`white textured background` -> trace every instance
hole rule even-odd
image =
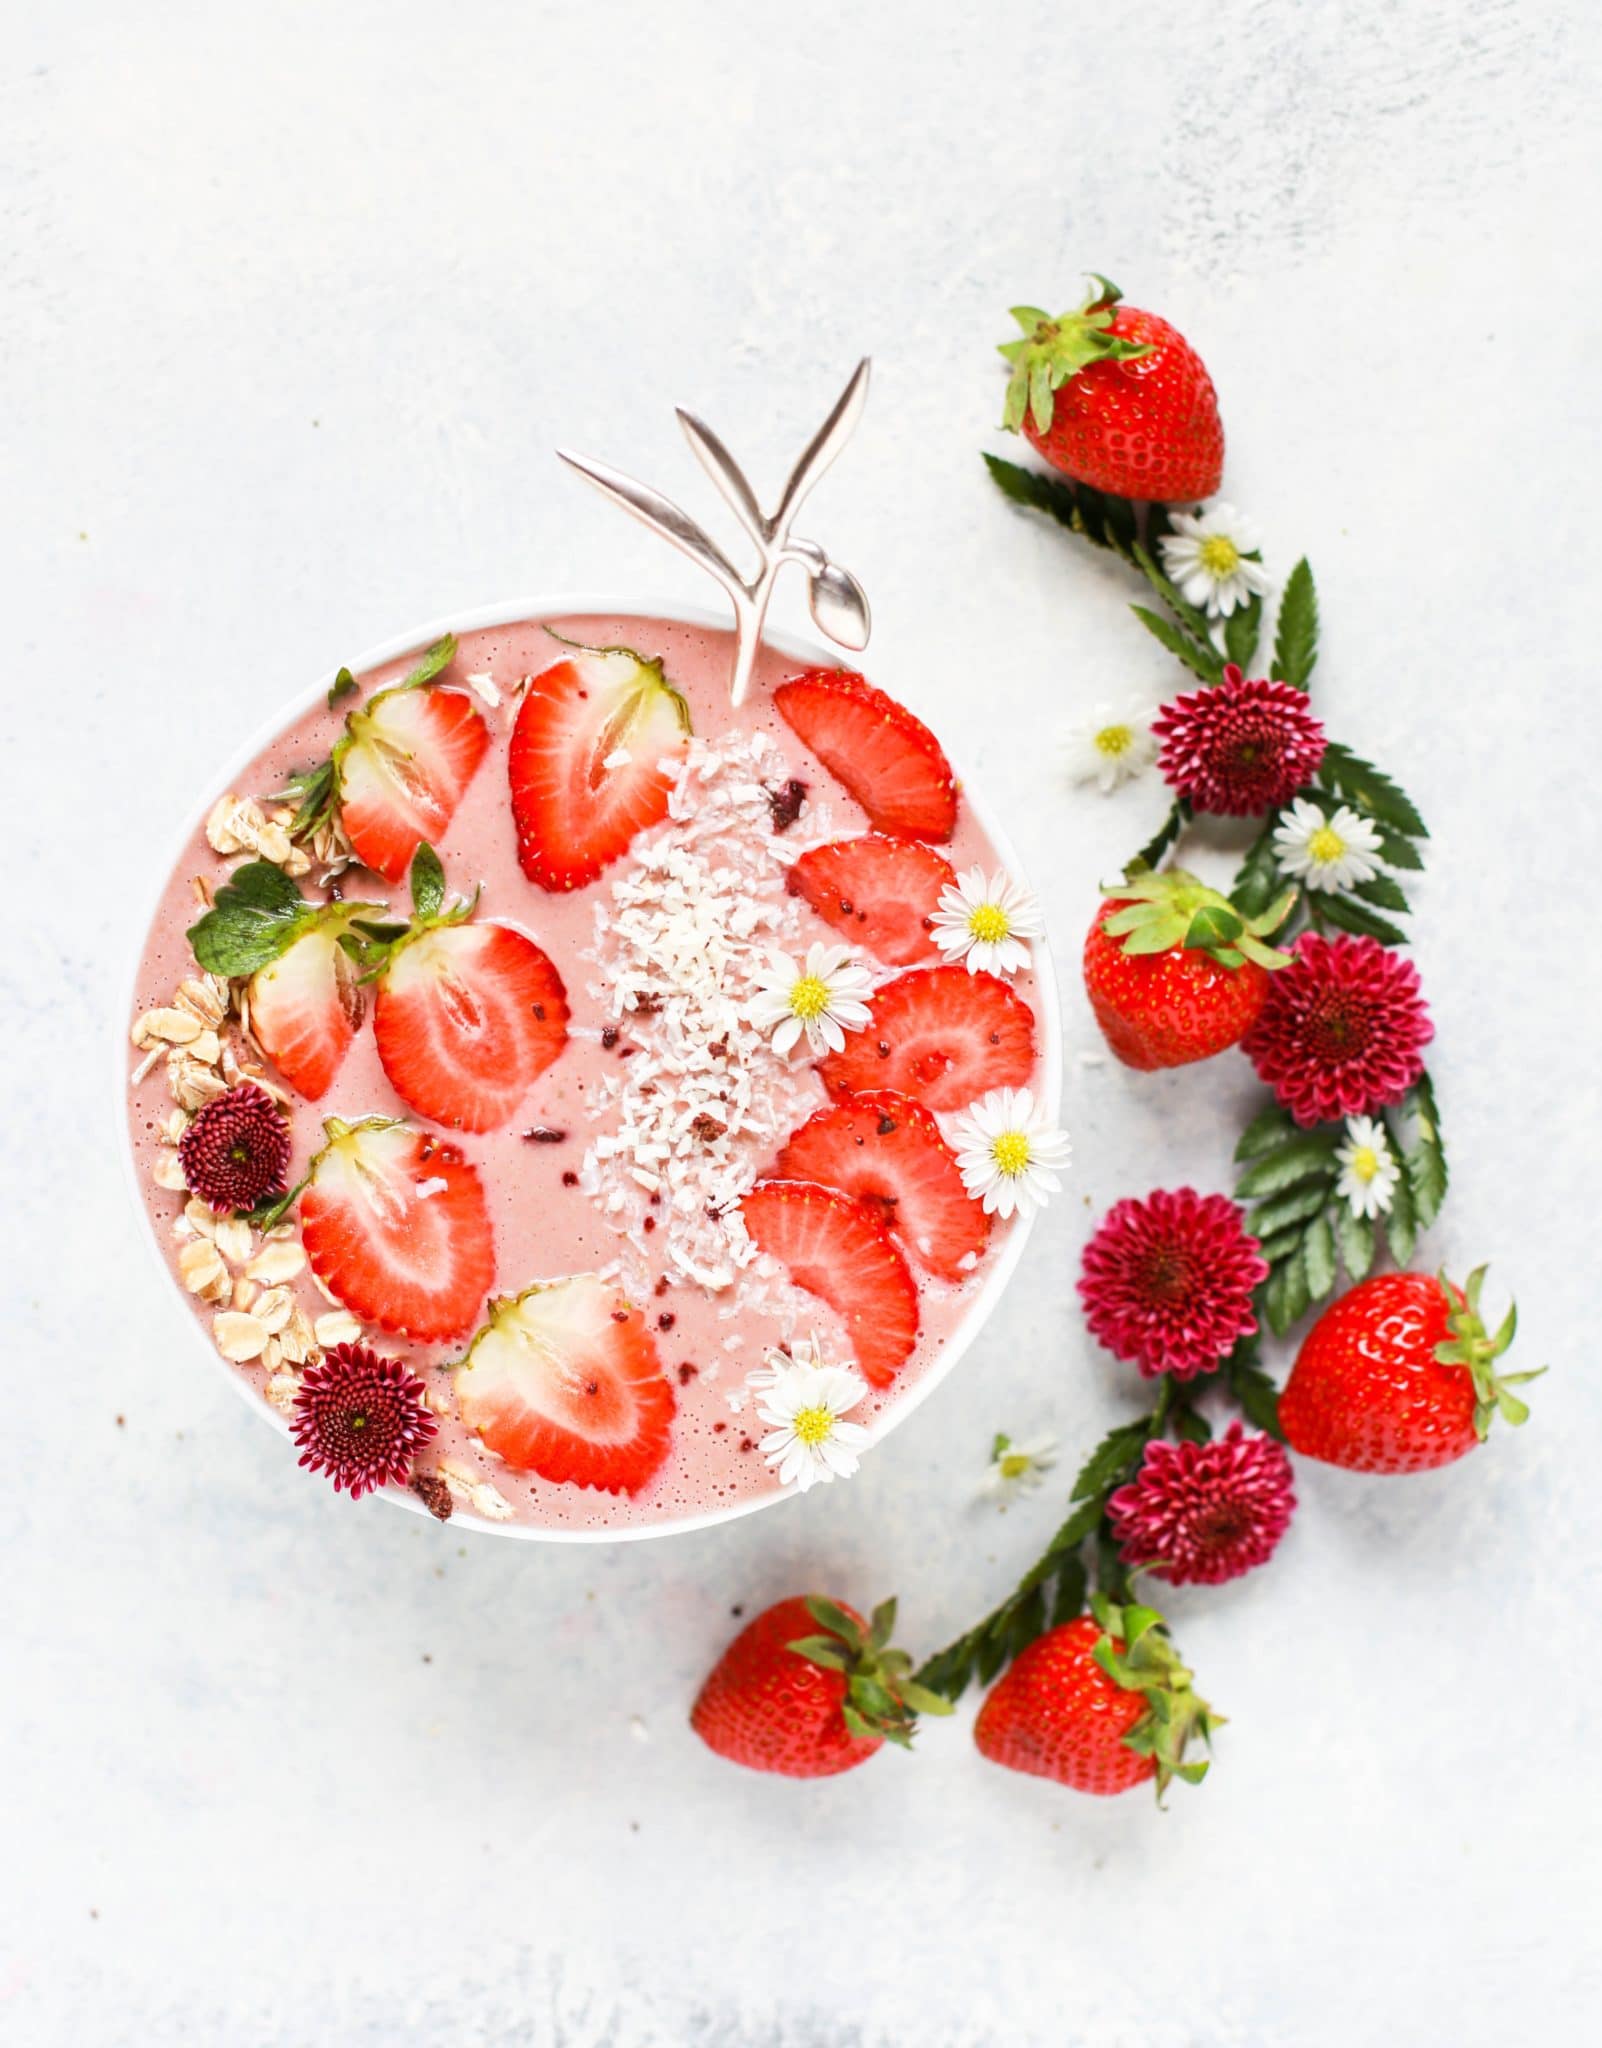
[[[1594,10],[1519,0],[1213,0],[1209,6],[913,5],[608,4],[24,2],[0,24],[0,567],[6,638],[5,1321],[0,2035],[20,2048],[534,2043],[536,2048],[893,2048],[891,2044],[1493,2044],[1540,2035],[1596,1996],[1599,1509],[1592,1185],[1597,1132],[1595,899],[1597,691],[1593,574],[1598,372]],[[104,1092],[111,993],[150,880],[144,851],[263,713],[336,660],[427,615],[542,587],[609,584],[705,599],[694,571],[558,473],[558,439],[696,492],[669,402],[696,403],[771,481],[860,351],[878,359],[870,417],[810,521],[873,594],[876,675],[930,717],[1011,820],[1064,951],[1071,1051],[1088,1043],[1072,960],[1094,889],[1161,809],[1150,783],[1108,804],[1060,788],[1042,743],[1057,715],[1105,684],[1178,678],[1120,610],[1121,577],[1000,504],[982,477],[1008,303],[1069,300],[1086,265],[1178,320],[1213,368],[1232,440],[1227,489],[1265,522],[1275,566],[1312,553],[1328,622],[1317,695],[1337,732],[1402,772],[1437,831],[1417,929],[1457,1185],[1431,1253],[1518,1287],[1527,1364],[1551,1360],[1531,1427],[1440,1476],[1376,1483],[1304,1468],[1300,1518],[1268,1572],[1171,1603],[1181,1641],[1231,1722],[1204,1790],[1102,1805],[991,1770],[958,1722],[819,1790],[737,1775],[687,1736],[685,1707],[740,1604],[817,1583],[863,1601],[897,1588],[914,1646],[931,1647],[999,1595],[1054,1523],[1050,1498],[1000,1520],[967,1504],[992,1430],[1052,1424],[1078,1449],[1132,1406],[1130,1379],[1083,1339],[1070,1282],[1092,1211],[1163,1181],[1223,1185],[1245,1063],[1145,1079],[1069,1066],[1078,1170],[981,1348],[851,1485],[695,1539],[587,1553],[463,1539],[307,1482],[179,1334],[134,1232]]]

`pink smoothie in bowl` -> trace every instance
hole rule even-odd
[[[994,1087],[1026,1088],[1054,1119],[1060,1090],[1059,1023],[1045,943],[1014,973],[973,973],[938,950],[928,924],[953,874],[1020,875],[1008,848],[916,720],[807,645],[765,640],[745,704],[729,703],[730,632],[698,613],[623,611],[576,600],[466,618],[440,673],[377,706],[452,629],[438,626],[333,677],[213,788],[164,885],[138,959],[123,1056],[131,1163],[156,1250],[208,1351],[283,1433],[305,1417],[311,1387],[354,1348],[403,1367],[420,1427],[379,1492],[417,1510],[524,1537],[613,1540],[699,1526],[763,1506],[789,1490],[763,1453],[762,1376],[775,1354],[816,1352],[870,1383],[850,1418],[873,1444],[933,1387],[976,1333],[1021,1254],[1028,1217],[988,1217],[955,1177],[952,1116]],[[838,1052],[779,1048],[760,996],[776,955],[801,964],[821,944],[869,1010]],[[196,1193],[230,1171],[206,1112],[221,1099],[252,1104],[290,1152],[279,1186],[312,1183],[278,1218]],[[443,901],[414,852],[421,819],[443,874]],[[332,782],[305,783],[348,732],[357,734]],[[305,935],[274,960],[275,920]]]

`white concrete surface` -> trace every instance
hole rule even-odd
[[[901,2048],[907,2043],[1282,2048],[1380,2041],[1478,2048],[1551,2034],[1596,1996],[1599,1527],[1595,1313],[1597,697],[1592,509],[1599,451],[1594,12],[1506,0],[1215,0],[1210,7],[900,6],[604,5],[23,0],[0,24],[0,581],[6,593],[5,1324],[0,2035],[20,2048],[379,2048],[425,2042],[570,2048]],[[1162,1181],[1223,1185],[1244,1063],[1151,1080],[1069,1064],[1078,1168],[985,1343],[853,1484],[695,1539],[586,1553],[466,1540],[309,1483],[175,1334],[128,1213],[102,1086],[109,992],[146,879],[142,849],[265,709],[340,656],[429,614],[539,586],[615,584],[705,599],[696,574],[560,473],[549,451],[567,440],[704,499],[669,412],[692,401],[770,478],[861,350],[878,359],[871,415],[813,522],[874,598],[873,673],[931,717],[1012,821],[1069,963],[1095,884],[1158,814],[1150,783],[1108,803],[1063,791],[1041,744],[1057,715],[1108,681],[1175,679],[1120,609],[1120,577],[998,503],[983,478],[1009,303],[1067,298],[1088,264],[1179,320],[1215,371],[1231,437],[1228,492],[1265,522],[1275,565],[1312,553],[1328,622],[1318,696],[1337,731],[1403,774],[1437,831],[1417,926],[1456,1184],[1431,1254],[1518,1288],[1527,1363],[1551,1362],[1531,1428],[1438,1477],[1386,1484],[1304,1469],[1300,1518],[1270,1571],[1172,1604],[1177,1631],[1230,1723],[1203,1791],[1101,1806],[982,1766],[960,1721],[819,1790],[736,1775],[688,1737],[685,1707],[740,1605],[813,1583],[863,1600],[898,1589],[910,1638],[932,1647],[1001,1592],[1053,1523],[1051,1499],[998,1520],[968,1505],[991,1431],[1051,1424],[1082,1447],[1131,1402],[1129,1379],[1082,1336],[1070,1281],[1093,1212]],[[1091,1044],[1082,995],[1067,987],[1071,1051]]]

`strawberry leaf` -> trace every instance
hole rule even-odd
[[[1293,567],[1282,592],[1276,630],[1272,668],[1274,677],[1306,691],[1316,663],[1319,623],[1316,589],[1308,560],[1304,557]]]
[[[414,913],[419,920],[426,921],[437,918],[445,901],[445,877],[442,863],[435,849],[426,841],[420,841],[411,863],[410,882]]]
[[[279,957],[308,918],[316,915],[292,879],[271,862],[257,861],[240,867],[217,891],[212,907],[187,933],[196,961],[205,970],[231,979],[247,977]]]
[[[327,694],[326,701],[328,708],[332,709],[344,698],[353,693],[357,687],[355,679],[348,667],[341,667]]]
[[[439,677],[455,658],[459,646],[454,633],[447,633],[427,650],[419,662],[396,687],[402,691],[428,687]]]

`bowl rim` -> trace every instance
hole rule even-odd
[[[128,1031],[150,928],[182,852],[224,791],[280,733],[325,699],[339,671],[336,667],[275,710],[208,780],[155,873],[120,981],[121,1005],[111,1022],[118,1150],[148,1255],[161,1276],[162,1290],[209,1361],[250,1410],[288,1442],[289,1424],[208,1341],[178,1290],[146,1206],[146,1192],[135,1161],[128,1111]],[[581,614],[648,620],[728,632],[729,616],[664,597],[558,593],[497,602],[452,612],[380,643],[343,666],[359,676],[413,653],[443,636]],[[871,1425],[865,1449],[875,1448],[942,1384],[978,1338],[1018,1267],[1036,1219],[1034,1213],[1016,1217],[984,1283],[919,1381]],[[553,1529],[525,1523],[493,1521],[458,1509],[449,1526],[532,1542],[594,1544],[632,1542],[689,1534],[734,1521],[797,1496],[794,1485],[713,1509],[635,1528]],[[1031,944],[1042,1046],[1044,1108],[1054,1122],[1060,1114],[1064,1067],[1060,999],[1049,938]],[[1007,871],[1027,886],[1027,877],[1005,828],[955,765],[963,796]],[[813,666],[838,667],[840,655],[803,636],[764,630],[762,643],[783,657]],[[407,1512],[428,1516],[425,1504],[407,1491],[384,1487],[377,1497]]]

